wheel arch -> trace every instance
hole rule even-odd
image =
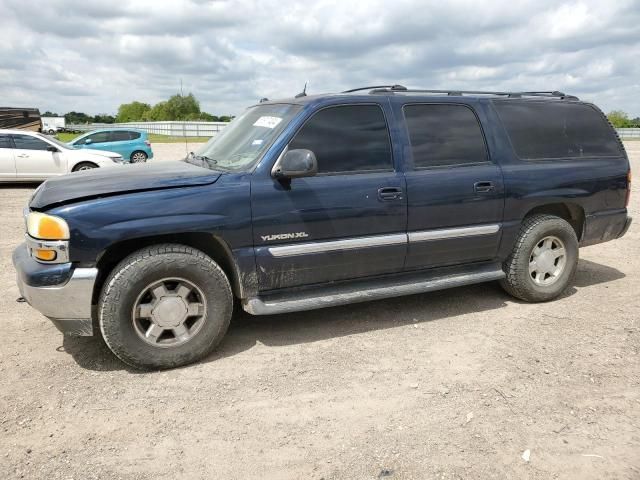
[[[581,241],[584,232],[585,218],[585,212],[582,206],[571,202],[557,202],[553,203],[549,203],[536,206],[527,211],[523,218],[523,219],[536,214],[550,214],[561,218],[567,221],[573,228],[579,241]]]
[[[232,254],[231,250],[224,240],[210,233],[200,232],[187,232],[171,234],[132,238],[115,243],[103,251],[98,258],[96,266],[99,273],[93,290],[92,304],[97,304],[103,286],[106,279],[120,261],[136,251],[155,244],[168,243],[180,244],[195,248],[206,254],[218,264],[229,278],[233,293],[236,298],[241,298],[243,294],[243,287],[240,273]]]

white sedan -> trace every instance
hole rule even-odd
[[[50,177],[77,171],[114,166],[122,164],[122,157],[117,153],[105,151],[84,149],[80,150],[71,149],[63,143],[39,133],[30,131],[0,129],[0,181],[35,181],[44,180]]]

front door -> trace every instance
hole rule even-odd
[[[382,105],[375,104],[328,106],[311,116],[288,144],[288,149],[310,149],[317,157],[319,174],[313,177],[293,179],[289,185],[269,177],[252,179],[252,208],[259,287],[261,291],[377,275],[401,271],[406,253],[406,204],[404,174],[395,171],[389,133]]]
[[[66,161],[63,154],[59,152],[53,152],[48,150],[52,145],[37,137],[28,135],[12,134],[15,147],[14,153],[16,165],[17,180],[38,179],[43,179],[49,177],[66,173]]]
[[[477,114],[467,105],[447,103],[434,104],[410,104],[396,107],[396,115],[405,120],[408,147],[405,151],[411,155],[413,168],[406,172],[408,204],[408,236],[409,244],[406,265],[407,270],[490,260],[496,257],[500,239],[504,199],[502,174],[499,166],[491,161]]]

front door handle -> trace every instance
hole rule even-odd
[[[19,158],[27,158],[30,156],[27,154],[20,154],[16,156]]]
[[[403,192],[401,188],[395,187],[384,187],[378,189],[378,198],[383,201],[397,200],[402,199],[402,194]]]
[[[474,191],[478,193],[484,193],[491,192],[495,190],[495,186],[493,182],[489,181],[480,181],[482,182],[478,182],[474,183]]]

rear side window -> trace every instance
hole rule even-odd
[[[588,105],[564,102],[503,102],[495,101],[494,105],[506,129],[518,157],[526,160],[622,156],[621,150],[615,134],[600,112]]]
[[[121,131],[117,130],[112,132],[111,131],[110,140],[111,141],[113,142],[118,141],[129,141],[131,137],[131,132],[127,131]]]
[[[7,135],[0,135],[0,148],[13,148],[13,145],[9,136]]]
[[[131,131],[127,133],[129,133],[129,137],[131,140],[135,140],[140,138],[141,134],[139,132],[135,132]]]
[[[410,139],[415,168],[423,168],[483,163],[487,161],[487,153],[483,135],[477,119],[473,111],[464,105],[443,104],[435,105],[416,104],[407,105],[403,108]]]
[[[323,173],[332,173],[389,170],[393,169],[390,139],[384,115],[380,107],[376,105],[350,105],[326,108],[313,115],[299,131],[289,145],[289,149],[308,149],[314,152],[318,163],[318,172]]]

